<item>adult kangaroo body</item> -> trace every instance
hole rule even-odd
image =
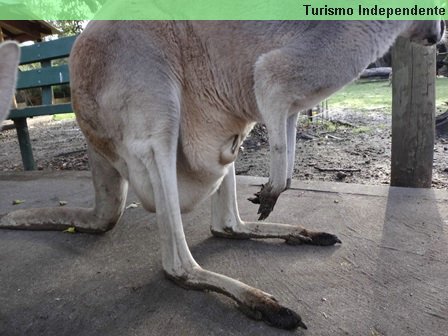
[[[272,210],[279,195],[287,186],[292,173],[297,113],[312,106],[354,79],[370,63],[390,48],[397,36],[405,35],[424,44],[434,44],[442,34],[442,27],[439,21],[295,22],[216,21],[198,22],[185,21],[163,22],[90,22],[75,44],[71,56],[72,99],[78,122],[87,139],[97,202],[93,209],[38,209],[17,211],[2,217],[2,227],[59,230],[72,226],[83,232],[103,232],[112,228],[123,213],[128,183],[132,186],[146,210],[156,211],[159,228],[163,266],[168,277],[189,288],[214,290],[233,298],[248,315],[280,328],[306,327],[299,315],[281,305],[270,295],[236,280],[202,269],[192,257],[187,245],[182,226],[181,213],[189,210],[212,194],[211,229],[214,235],[232,238],[281,238],[292,244],[333,245],[341,241],[332,234],[308,230],[296,225],[243,222],[239,216],[236,202],[234,162],[241,143],[255,122],[264,122],[268,128],[271,153],[270,180],[252,201],[260,203],[260,219],[266,218]]]

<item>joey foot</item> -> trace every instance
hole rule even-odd
[[[255,197],[249,198],[247,199],[255,204],[259,204],[260,205],[257,213],[260,214],[258,220],[263,220],[267,218],[273,210],[278,198],[280,194],[272,194],[272,186],[269,182],[266,184],[262,184],[260,191],[254,194]]]

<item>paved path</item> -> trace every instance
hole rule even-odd
[[[220,295],[181,289],[162,276],[157,229],[154,215],[145,213],[141,208],[128,209],[115,229],[104,235],[73,234],[53,232],[0,231],[0,335],[90,336],[199,335],[310,335],[421,336],[448,335],[448,193],[441,191],[351,185],[339,183],[312,183],[294,182],[293,188],[282,195],[270,220],[285,223],[299,223],[309,228],[322,229],[337,233],[343,241],[343,246],[323,248],[307,246],[289,246],[279,241],[236,241],[212,238],[209,229],[209,202],[184,217],[185,232],[193,254],[199,263],[209,269],[227,274],[275,295],[279,300],[300,313],[309,327],[308,331],[279,331],[259,322],[249,320],[238,311],[230,300]],[[93,196],[89,175],[82,173],[38,173],[0,174],[0,214],[18,208],[58,205],[59,200],[67,201],[68,205],[87,206],[92,204]],[[238,182],[241,213],[244,219],[256,219],[256,206],[244,200],[259,188],[252,185],[262,179],[240,178]],[[13,199],[26,200],[22,205],[12,206]],[[127,203],[137,200],[131,192]]]

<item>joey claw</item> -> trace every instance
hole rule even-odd
[[[258,214],[260,214],[260,216],[258,220],[263,220],[267,218],[273,210],[278,198],[278,195],[270,195],[272,194],[263,195],[263,193],[261,193],[260,198],[260,205],[258,210]]]
[[[255,196],[247,199],[255,204],[259,204],[260,205],[257,213],[260,215],[258,220],[263,220],[267,218],[273,210],[278,198],[280,193],[273,191],[273,187],[270,182],[266,183],[267,184],[262,184],[260,190],[253,195]]]
[[[257,214],[261,214],[260,215],[258,219],[260,221],[264,220],[269,216],[273,209],[273,204],[272,206],[268,204],[269,205],[264,204],[260,204],[259,210],[258,210]]]
[[[260,204],[260,193],[258,192],[254,194],[254,197],[248,198],[248,200],[255,204]]]
[[[261,188],[259,192],[254,193],[254,197],[248,198],[248,200],[255,204],[260,204],[261,202],[260,196],[265,186],[264,184],[261,184]]]
[[[268,183],[262,185],[260,191],[254,194],[255,197],[249,199],[252,203],[260,205],[257,213],[260,215],[258,220],[263,220],[267,218],[273,210],[279,195],[272,193],[272,186]]]

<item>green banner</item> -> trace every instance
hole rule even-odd
[[[418,0],[414,1],[394,0],[274,0],[0,0],[0,19],[5,20],[103,20],[133,20],[137,19],[154,20],[429,20],[447,18],[446,0]]]

